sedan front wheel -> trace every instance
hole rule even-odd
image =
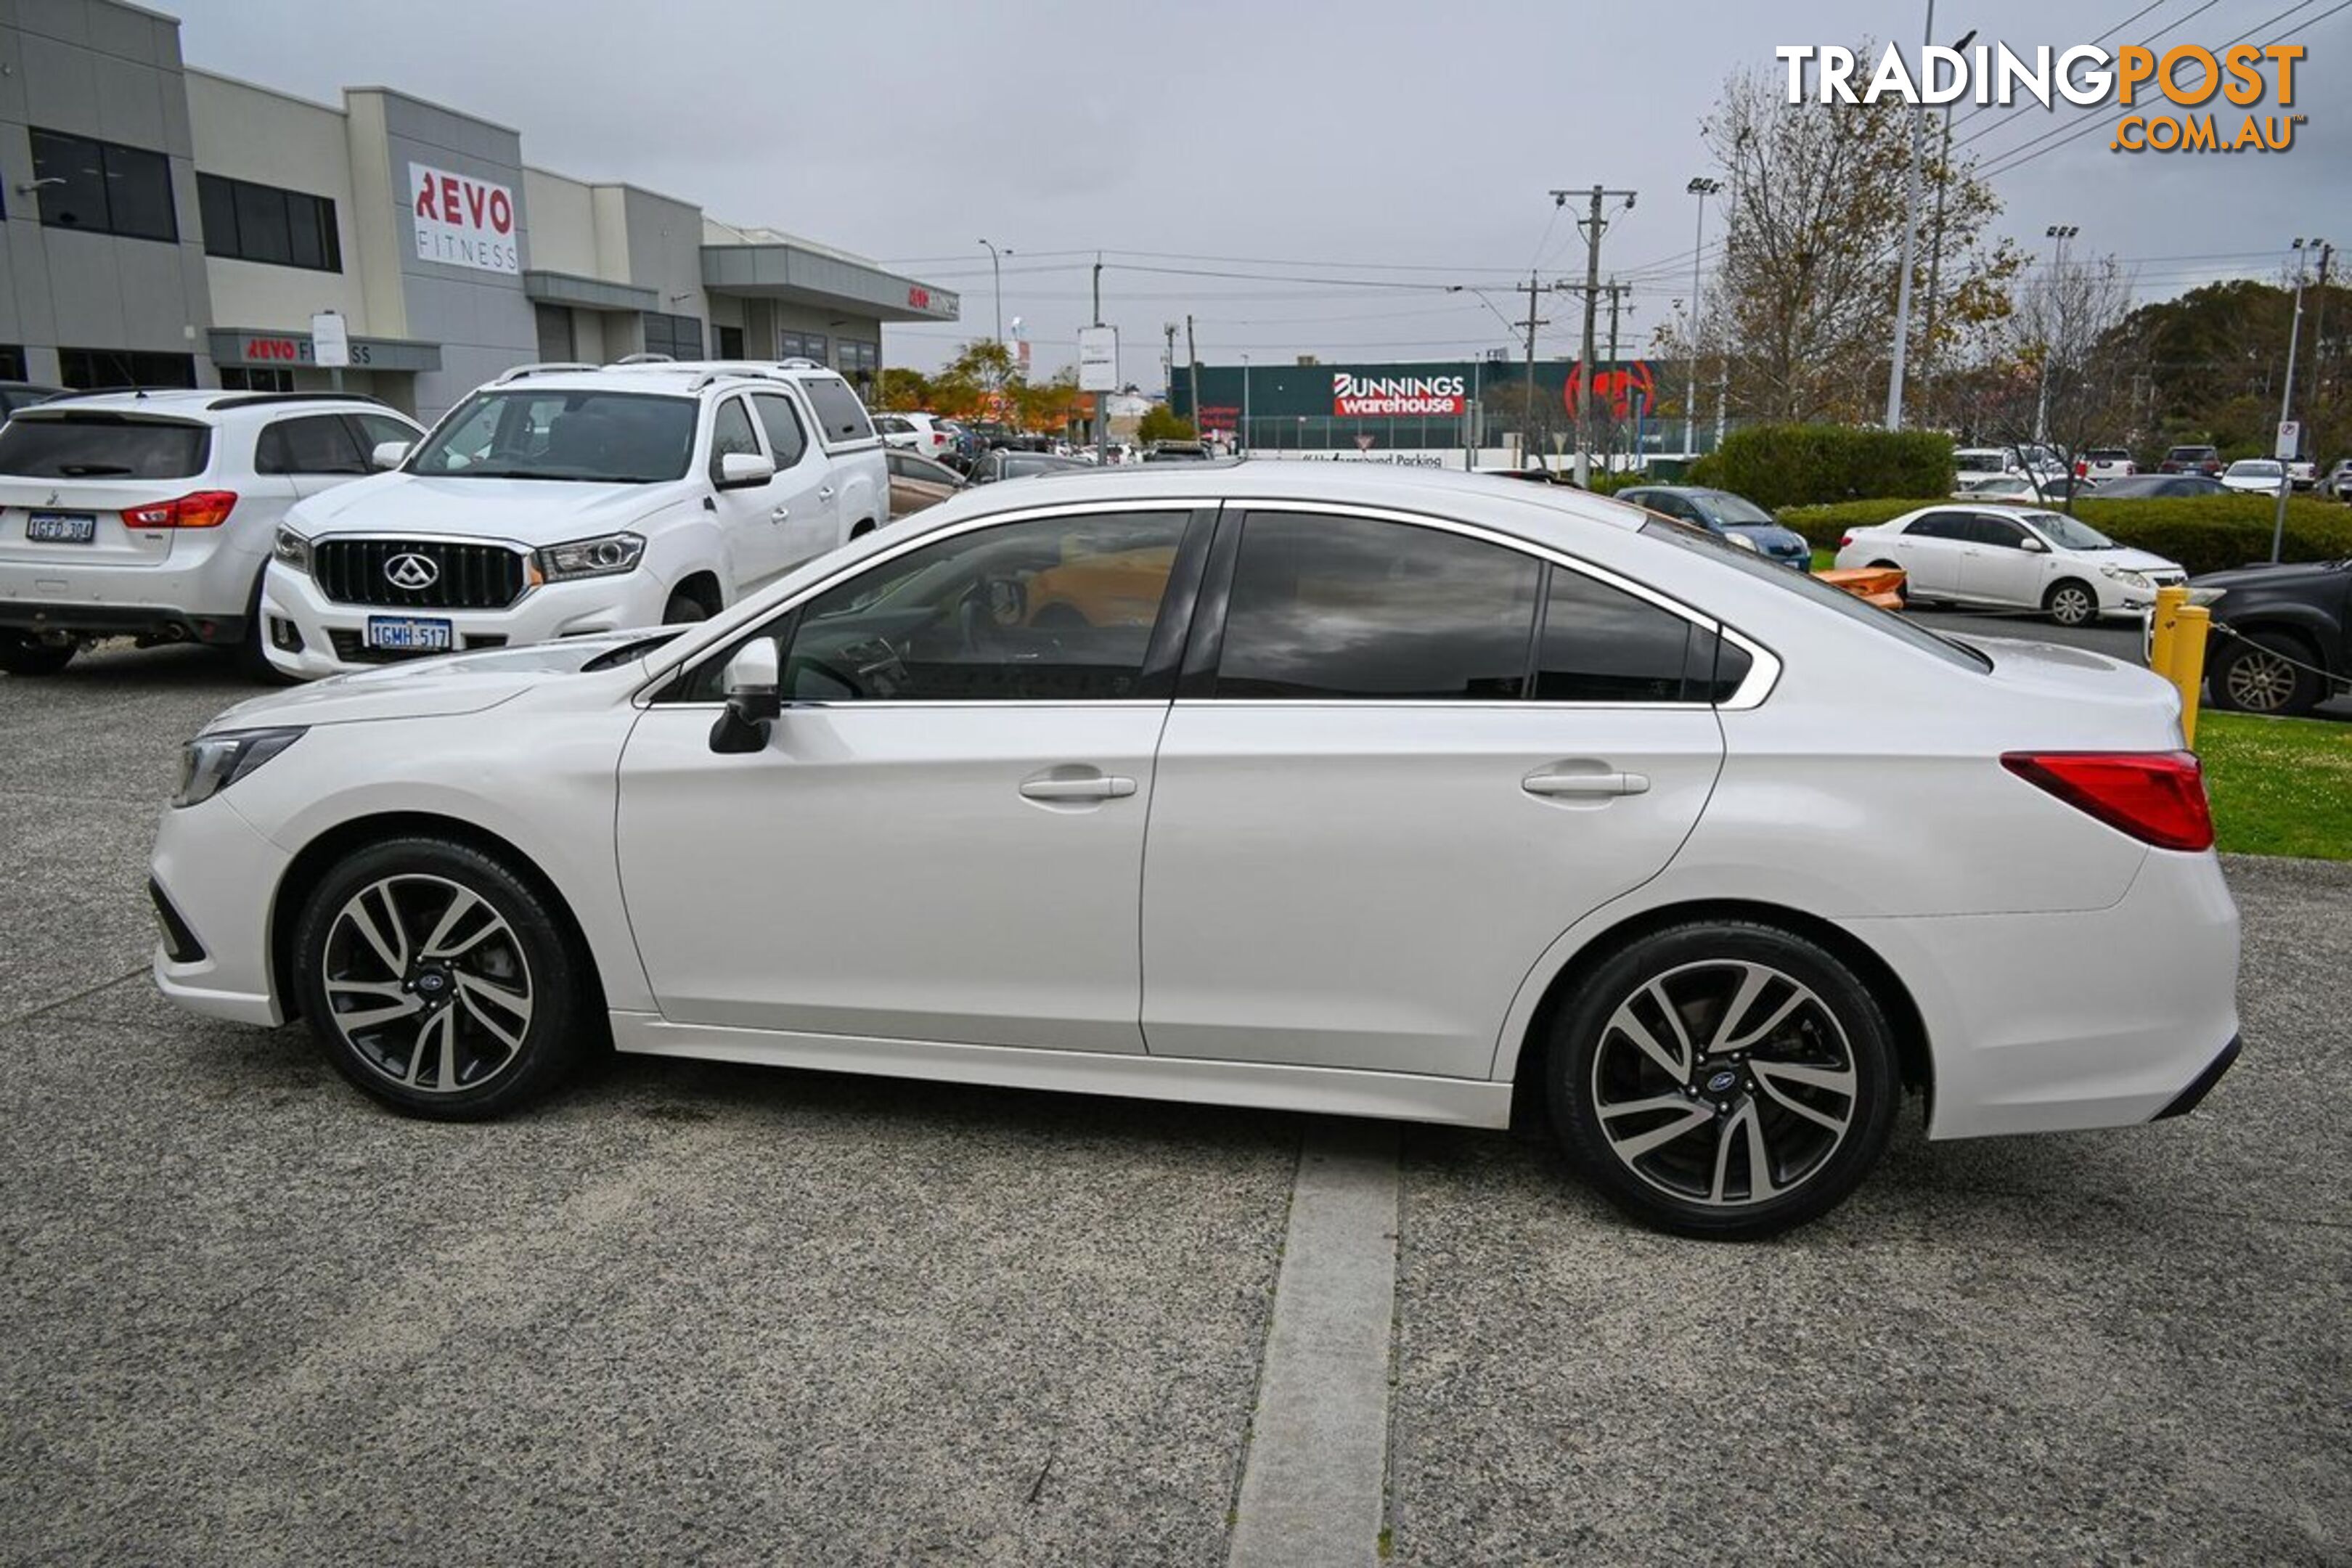
[[[1642,939],[1601,963],[1561,1013],[1552,1038],[1549,1089],[1554,1122],[1567,1154],[1587,1178],[1637,1220],[1681,1235],[1733,1240],[1765,1237],[1822,1215],[1853,1192],[1881,1155],[1891,1133],[1900,1089],[1891,1032],[1879,1005],[1844,963],[1814,942],[1775,926],[1713,921],[1669,928]]]
[[[548,1090],[564,1077],[579,1055],[581,1010],[575,1003],[585,972],[543,895],[501,861],[468,846],[432,837],[392,839],[353,854],[327,875],[305,903],[294,940],[304,1010],[329,1060],[354,1087],[399,1111],[436,1120],[480,1120],[501,1114]]]

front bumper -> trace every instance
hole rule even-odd
[[[449,621],[455,651],[533,643],[660,624],[670,586],[647,569],[615,576],[543,584],[528,589],[514,603],[498,609],[397,608],[339,603],[325,596],[312,577],[273,564],[264,579],[260,605],[264,646],[272,667],[289,676],[311,679],[362,669],[415,656],[366,649],[366,629],[371,616],[396,616]]]
[[[164,997],[198,1014],[248,1025],[275,1026],[285,1021],[284,999],[275,995],[270,938],[272,895],[292,858],[253,827],[224,795],[187,808],[166,807],[159,825],[150,875],[161,929],[152,971]]]

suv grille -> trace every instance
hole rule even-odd
[[[493,609],[506,607],[520,595],[525,586],[524,559],[518,552],[503,546],[429,540],[329,540],[312,544],[312,575],[328,597],[339,603],[397,608]],[[434,567],[433,582],[415,589],[397,585],[386,573],[391,563],[405,554],[420,557]]]

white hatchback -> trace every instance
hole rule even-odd
[[[604,1031],[625,1051],[1500,1128],[1521,1106],[1548,1120],[1585,1176],[1643,1220],[1696,1236],[1758,1236],[1822,1214],[1879,1159],[1906,1089],[1927,1094],[1931,1138],[2117,1126],[2185,1111],[2234,1057],[2237,924],[2171,687],[2146,671],[2074,648],[1942,637],[1685,525],[1567,489],[1346,465],[1191,465],[1060,475],[969,492],[814,563],[705,625],[453,658],[344,678],[230,710],[193,742],[152,861],[162,990],[193,1010],[260,1026],[306,1016],[329,1060],[358,1088],[402,1111],[452,1120],[497,1115],[551,1088]]]
[[[1842,536],[1834,564],[1839,568],[1894,566],[1904,570],[1906,602],[1935,602],[2042,611],[2061,626],[2083,626],[2102,615],[2140,612],[2153,605],[2157,588],[2186,581],[2185,568],[2152,552],[2122,546],[2080,521],[2058,512],[2023,506],[1954,503],[1920,509],[1874,527],[1857,528]]]

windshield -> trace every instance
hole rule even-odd
[[[2070,550],[2106,550],[2119,548],[2114,542],[2096,530],[2071,517],[2057,513],[2038,512],[2028,515],[2028,522],[2058,547]]]
[[[110,414],[85,414],[58,416],[19,416],[0,427],[0,474],[41,479],[123,478],[175,479],[203,473],[209,458],[210,435],[208,427],[190,423],[135,419]]]
[[[427,476],[634,484],[675,480],[685,475],[692,453],[698,404],[691,398],[652,394],[520,388],[478,393],[438,426],[406,465],[407,472]]]
[[[2229,473],[2234,477],[2276,478],[2282,469],[2276,461],[2263,460],[2241,460],[2231,465]]]
[[[1742,497],[1727,492],[1711,491],[1708,497],[1720,521],[1728,524],[1756,524],[1777,525],[1778,521],[1769,512]]]
[[[1775,563],[1754,552],[1735,547],[1709,531],[1671,519],[1654,518],[1641,528],[1643,535],[1700,552],[1851,618],[1876,628],[1926,653],[1964,668],[1990,671],[1991,658],[1976,649],[1951,641],[1813,577]]]

